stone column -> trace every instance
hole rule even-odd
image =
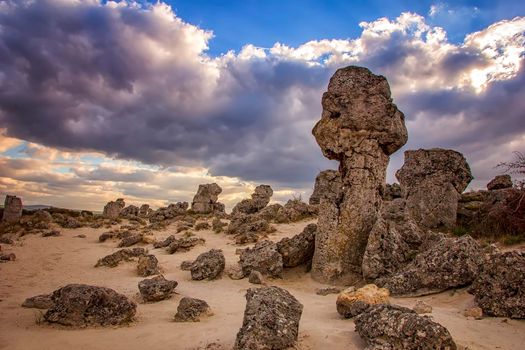
[[[325,283],[352,284],[362,279],[361,265],[369,234],[376,220],[382,202],[381,193],[385,183],[389,156],[405,144],[407,140],[407,132],[404,122],[404,116],[392,101],[389,86],[385,77],[375,75],[366,68],[351,66],[337,70],[330,80],[327,92],[323,93],[322,102],[323,112],[320,120],[313,129],[313,134],[326,157],[340,162],[341,186],[339,194],[335,184],[335,195],[321,196],[319,214],[319,226],[312,269],[312,278]]]
[[[22,211],[23,207],[21,198],[14,196],[10,195],[6,195],[3,214],[2,221],[10,223],[18,223],[22,215]]]

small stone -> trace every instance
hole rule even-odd
[[[316,294],[318,295],[325,296],[331,294],[337,294],[341,293],[341,289],[336,287],[330,287],[328,288],[324,288],[316,289]]]
[[[229,267],[227,271],[228,276],[233,280],[239,280],[245,277],[244,273],[243,272],[242,267],[241,265],[237,263]]]
[[[146,250],[143,248],[135,248],[131,249],[122,249],[107,256],[103,258],[99,259],[95,266],[96,267],[103,266],[112,267],[116,267],[120,262],[125,261],[130,261],[132,258],[141,256],[146,255]]]
[[[183,261],[180,266],[181,270],[186,271],[190,271],[193,265],[193,261]]]
[[[339,294],[336,303],[337,310],[339,314],[346,318],[352,318],[366,311],[371,305],[382,304],[389,304],[389,291],[383,288],[379,288],[373,284],[369,284],[356,290],[354,287],[350,287]]]
[[[170,235],[165,239],[163,241],[155,242],[153,246],[157,249],[158,248],[163,248],[168,246],[176,240],[176,238],[174,235]]]
[[[124,238],[119,242],[118,247],[128,247],[136,244],[142,242],[143,236],[140,234],[134,234]]]
[[[174,317],[175,322],[196,322],[200,321],[200,316],[211,316],[211,311],[209,306],[206,301],[200,299],[185,297],[180,300],[177,310],[177,313]]]
[[[249,277],[248,279],[250,283],[255,284],[264,284],[264,278],[262,274],[259,271],[253,270],[250,273]]]
[[[421,314],[432,313],[432,306],[425,302],[421,300],[418,300],[412,309],[418,314]]]
[[[51,231],[46,231],[42,233],[42,237],[56,237],[61,236],[61,235],[60,231],[56,230],[49,230]]]
[[[158,265],[158,261],[156,257],[153,255],[146,255],[144,256],[140,256],[138,262],[137,267],[137,271],[139,276],[145,277],[157,274],[159,273]]]
[[[166,280],[163,276],[157,276],[150,279],[146,279],[139,282],[138,286],[141,295],[146,302],[154,302],[163,300],[169,298],[178,284],[178,282]]]
[[[43,294],[28,298],[23,302],[21,306],[27,308],[48,309],[52,307],[53,306],[52,295],[50,294]]]
[[[86,235],[84,234],[81,234],[73,236],[73,238],[86,238]]]
[[[474,307],[464,310],[463,315],[466,317],[472,317],[477,319],[481,319],[483,316],[483,310],[479,307]]]
[[[206,230],[210,229],[210,226],[208,222],[199,222],[195,224],[194,229],[197,231]]]
[[[16,259],[16,255],[13,253],[2,253],[4,254],[0,254],[0,260],[3,261],[15,261]]]

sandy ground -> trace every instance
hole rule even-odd
[[[93,328],[73,330],[37,323],[42,314],[41,310],[21,308],[20,304],[28,297],[49,292],[69,283],[83,283],[109,287],[139,302],[137,283],[142,279],[136,275],[136,262],[126,262],[115,268],[93,268],[98,259],[117,250],[115,240],[98,244],[98,237],[105,229],[82,228],[75,230],[61,229],[62,237],[25,236],[16,246],[1,245],[4,252],[15,252],[17,261],[0,264],[0,349],[20,350],[73,349],[127,349],[203,349],[212,343],[217,346],[212,349],[231,349],[242,321],[245,304],[245,291],[252,286],[247,279],[233,281],[225,274],[222,279],[214,281],[192,281],[189,272],[180,270],[182,260],[189,260],[212,248],[223,249],[228,266],[237,262],[239,257],[234,254],[237,248],[226,235],[203,230],[196,234],[206,239],[206,244],[183,253],[167,254],[163,249],[151,250],[157,257],[166,277],[178,281],[177,294],[170,299],[156,303],[139,304],[135,322],[127,326],[116,328]],[[315,294],[315,289],[328,286],[314,282],[302,267],[286,271],[283,280],[269,280],[267,284],[280,286],[291,292],[304,306],[297,349],[363,349],[365,345],[354,330],[354,321],[339,318],[335,306],[336,295],[320,296]],[[463,289],[420,298],[433,306],[432,318],[447,327],[460,347],[464,349],[523,349],[525,342],[525,321],[496,318],[473,319],[462,316],[463,310],[474,305],[472,296]],[[176,323],[172,321],[180,299],[185,296],[206,299],[215,314],[196,323]],[[274,241],[299,233],[310,221],[276,226],[278,231],[269,237]],[[410,307],[416,303],[416,298],[392,299],[392,303]],[[172,227],[154,234],[159,240],[174,232]],[[79,234],[85,234],[87,238],[74,238]]]

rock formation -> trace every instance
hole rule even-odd
[[[317,176],[315,180],[314,188],[312,194],[309,199],[309,205],[319,205],[320,203],[321,196],[329,190],[331,185],[330,185],[333,180],[340,177],[339,171],[330,169],[326,170],[320,172]]]
[[[48,309],[52,307],[53,305],[52,295],[50,294],[40,294],[42,295],[37,295],[26,299],[22,304],[21,306],[27,308]]]
[[[6,195],[5,199],[3,212],[2,221],[9,223],[15,223],[19,222],[22,215],[22,211],[23,207],[21,198],[14,196],[10,195]]]
[[[317,230],[317,224],[310,224],[305,227],[301,233],[290,238],[285,237],[277,243],[277,250],[282,255],[283,265],[285,267],[293,267],[310,262],[313,257],[315,246],[315,238]]]
[[[426,150],[405,151],[405,162],[401,169],[397,171],[396,176],[400,183],[402,195],[406,200],[407,210],[410,216],[420,225],[427,228],[452,227],[456,221],[458,201],[462,193],[472,179],[469,166],[462,154],[455,151],[435,148]]]
[[[191,205],[191,209],[196,213],[203,214],[207,214],[217,212],[224,212],[224,204],[218,202],[218,195],[222,192],[222,188],[215,183],[211,184],[207,184],[199,185],[198,191],[194,197]]]
[[[248,276],[252,270],[258,270],[261,274],[270,276],[276,278],[281,277],[283,269],[283,260],[281,254],[278,252],[276,244],[268,240],[258,242],[253,248],[247,248],[243,250],[240,255],[239,263],[242,269],[243,276]]]
[[[206,301],[200,299],[185,297],[180,300],[178,307],[176,315],[174,317],[174,322],[196,322],[200,321],[200,316],[210,316],[211,312],[210,308]]]
[[[136,257],[145,256],[147,252],[144,248],[133,248],[131,249],[122,249],[115,252],[98,260],[95,267],[103,266],[112,267],[116,267],[120,262],[125,261],[129,261]]]
[[[188,202],[178,202],[174,204],[174,203],[168,205],[168,207],[164,207],[160,208],[155,211],[150,210],[148,215],[149,221],[153,223],[176,218],[186,214],[189,206]]]
[[[254,192],[251,196],[251,199],[245,199],[240,202],[236,204],[232,211],[234,215],[239,213],[248,214],[253,214],[257,212],[267,206],[273,193],[272,188],[268,185],[260,185],[255,188]]]
[[[247,302],[244,314],[243,324],[237,335],[234,350],[256,350],[271,349],[275,350],[286,349],[294,345],[298,336],[299,322],[302,314],[303,306],[296,298],[287,291],[275,286],[270,287],[254,288],[248,289],[246,296]]]
[[[174,281],[166,280],[162,275],[151,278],[143,280],[139,282],[138,287],[141,295],[145,302],[154,302],[163,300],[169,298],[178,284],[178,282]]]
[[[513,187],[513,183],[510,175],[506,174],[504,175],[498,175],[487,184],[487,190],[496,190],[500,189],[511,188]]]
[[[356,290],[353,286],[341,292],[338,296],[336,303],[337,312],[345,318],[352,318],[368,310],[371,306],[379,304],[389,304],[389,291],[383,288],[379,288],[373,284],[368,284]]]
[[[193,280],[212,280],[216,279],[220,277],[225,267],[225,258],[221,250],[217,249],[211,249],[210,251],[200,254],[197,258],[191,265],[189,269],[191,272],[191,276]]]
[[[312,269],[312,278],[322,282],[345,283],[352,284],[361,278],[361,264],[370,231],[377,218],[377,214],[381,204],[381,194],[385,181],[389,156],[405,144],[407,140],[407,131],[405,127],[403,113],[393,104],[388,83],[385,77],[374,75],[366,68],[351,66],[336,71],[330,80],[328,91],[323,94],[322,101],[323,110],[321,120],[314,126],[313,133],[326,158],[339,160],[340,186],[334,180],[327,191],[331,194],[320,199],[318,231]]]
[[[45,313],[44,318],[47,322],[56,323],[67,326],[75,327],[96,326],[96,325],[105,326],[119,325],[131,321],[136,312],[136,304],[125,296],[111,289],[102,287],[79,284],[70,284],[53,292],[52,297],[53,306]]]
[[[103,216],[107,218],[114,219],[118,218],[121,212],[125,207],[125,203],[123,199],[121,198],[120,198],[115,201],[111,201],[107,203],[104,207],[103,212]]]
[[[143,255],[145,256],[140,256],[138,261],[137,268],[137,272],[139,276],[145,277],[157,274],[159,273],[158,263],[158,259],[153,255]]]

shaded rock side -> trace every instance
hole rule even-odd
[[[511,176],[507,174],[503,175],[498,175],[487,184],[487,190],[496,190],[508,188],[512,188],[513,184]]]
[[[359,315],[354,318],[356,331],[359,333],[360,337],[366,341],[368,345],[366,349],[413,350],[453,350],[458,349],[456,345],[447,329],[441,325],[433,321],[428,316],[421,316],[412,310],[407,308],[394,305],[383,305],[372,306],[368,311]]]
[[[103,216],[107,218],[114,219],[118,218],[118,217],[125,206],[125,204],[124,199],[120,198],[115,201],[111,201],[106,204],[103,209]]]
[[[209,251],[201,254],[197,258],[191,265],[190,272],[191,270],[191,276],[193,280],[213,280],[219,278],[224,270],[225,266],[225,258],[221,250],[217,249],[213,249]]]
[[[144,301],[149,302],[154,302],[163,300],[169,298],[178,284],[178,282],[165,279],[163,276],[156,276],[149,279],[142,280],[138,284],[139,291]]]
[[[310,224],[305,227],[301,233],[290,238],[286,237],[277,243],[277,250],[282,255],[283,267],[293,267],[308,263],[313,257],[315,246],[315,237],[317,230],[317,224]]]
[[[241,267],[243,276],[248,276],[252,270],[258,271],[262,274],[276,278],[280,278],[283,270],[283,260],[281,254],[278,252],[276,244],[268,240],[257,242],[253,248],[247,248],[243,250],[240,255],[239,263]]]
[[[125,261],[129,261],[136,257],[144,256],[148,252],[143,248],[134,248],[132,249],[122,249],[115,252],[98,260],[95,267],[103,266],[112,267],[116,267],[120,262]]]
[[[326,170],[320,172],[316,177],[314,187],[312,194],[309,199],[309,205],[319,205],[322,194],[330,190],[330,186],[331,181],[335,178],[339,178],[340,176],[339,171],[330,169]]]
[[[312,269],[312,277],[321,282],[345,283],[352,284],[361,279],[361,265],[369,234],[376,220],[382,200],[382,189],[385,184],[386,170],[390,156],[407,142],[407,133],[403,114],[392,101],[389,85],[385,77],[372,74],[367,68],[351,66],[336,71],[330,80],[327,92],[323,93],[322,102],[323,112],[320,120],[313,129],[313,134],[325,157],[339,161],[339,170],[342,186],[339,194],[330,205],[323,205],[323,199],[320,200],[319,219],[324,218],[324,222],[319,221],[319,231],[317,237]]]
[[[273,193],[272,188],[268,185],[260,185],[255,188],[254,192],[251,196],[251,199],[245,199],[240,202],[236,204],[232,210],[232,214],[235,215],[239,213],[246,214],[252,214],[256,213],[262,209],[267,206]]]
[[[224,204],[218,202],[218,195],[222,192],[222,188],[215,183],[211,184],[203,184],[199,185],[198,191],[194,197],[191,205],[191,209],[196,213],[203,214],[207,214],[215,212],[224,212]]]
[[[47,322],[56,323],[67,326],[76,327],[94,326],[96,325],[105,326],[118,325],[130,322],[136,313],[136,304],[125,296],[109,288],[93,286],[81,284],[70,284],[53,292],[52,297],[53,306],[45,313],[44,318]]]
[[[285,349],[294,345],[297,339],[298,335],[299,322],[301,317],[303,308],[302,304],[298,302],[296,298],[287,291],[281,288],[273,286],[274,287],[252,288],[248,289],[246,296],[247,303],[244,314],[243,324],[237,335],[234,350],[250,350]]]

